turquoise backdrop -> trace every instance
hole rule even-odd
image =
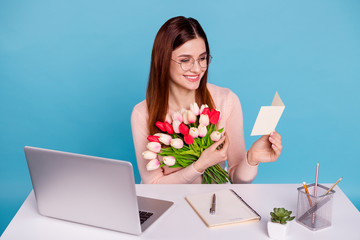
[[[249,136],[261,105],[270,105],[276,91],[278,91],[286,107],[277,129],[283,136],[283,153],[276,163],[261,164],[255,183],[298,183],[314,181],[316,162],[320,163],[320,183],[332,183],[342,176],[343,180],[339,185],[356,207],[360,210],[360,163],[358,155],[359,133],[360,28],[360,2],[356,0],[321,0],[287,1],[283,0],[229,1],[130,1],[108,0],[50,1],[44,0],[20,1],[2,0],[0,4],[0,221],[0,235],[32,189],[23,149],[27,145],[131,161],[134,166],[136,181],[140,182],[131,135],[130,116],[133,106],[144,99],[149,70],[151,50],[154,38],[161,25],[169,18],[180,15],[197,18],[207,34],[213,58],[209,71],[209,82],[232,89],[239,97],[243,105],[245,137],[247,148],[258,138]]]

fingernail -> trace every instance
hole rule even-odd
[[[276,149],[276,147],[273,143],[272,146],[272,148]]]
[[[273,136],[273,135],[275,131],[272,131],[270,135]]]
[[[274,141],[272,137],[269,137],[269,141],[272,142]]]

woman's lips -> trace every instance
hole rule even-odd
[[[184,77],[188,80],[192,82],[195,82],[199,80],[200,76],[199,74],[197,75],[184,75]]]

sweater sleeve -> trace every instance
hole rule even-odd
[[[247,159],[247,155],[244,138],[243,119],[242,108],[238,97],[234,93],[230,91],[228,98],[227,104],[232,105],[228,108],[230,111],[229,116],[226,121],[226,133],[229,139],[230,144],[228,151],[228,156],[229,174],[234,184],[235,183],[251,183],[255,178],[257,174],[258,166],[252,166],[248,163]]]
[[[142,183],[157,183],[159,184],[172,183],[176,184],[191,183],[196,179],[202,174],[195,169],[193,165],[191,165],[178,171],[165,175],[163,167],[149,172],[146,168],[146,164],[148,163],[148,160],[142,158],[142,153],[147,150],[146,146],[148,142],[147,137],[149,134],[147,127],[147,120],[148,116],[146,107],[142,107],[141,108],[139,104],[134,107],[131,117],[131,125],[134,144],[138,167],[140,174]]]

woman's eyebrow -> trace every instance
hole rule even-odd
[[[179,57],[192,57],[192,55],[188,54],[183,54],[181,55],[177,56]],[[206,54],[208,52],[204,51],[206,52],[201,53],[199,56]]]

